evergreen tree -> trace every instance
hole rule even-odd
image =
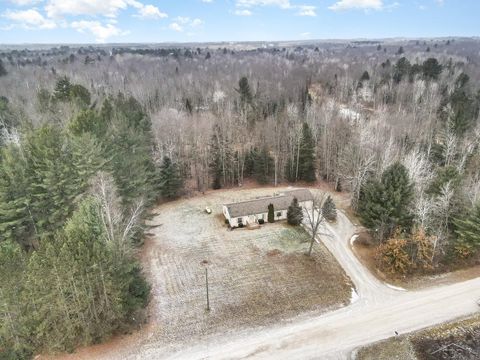
[[[0,77],[8,75],[7,74],[7,72],[5,68],[2,60],[0,58]]]
[[[75,104],[81,108],[87,108],[90,104],[91,100],[91,96],[89,91],[84,86],[77,84],[70,86],[70,98],[73,102]]]
[[[30,133],[27,137],[25,147],[25,154],[28,166],[27,173],[29,180],[30,211],[34,220],[38,232],[41,236],[51,234],[63,225],[64,221],[73,211],[77,198],[85,189],[78,187],[78,181],[81,177],[78,170],[74,168],[72,151],[63,132],[58,127],[46,125]]]
[[[397,83],[401,82],[402,79],[410,73],[411,69],[411,65],[407,58],[403,57],[402,56],[396,63],[394,67],[393,78],[396,84]]]
[[[477,253],[480,249],[480,204],[477,204],[466,217],[454,219],[455,228],[456,226],[455,232],[457,236],[454,247],[457,254],[463,257],[469,257]]]
[[[29,189],[31,179],[28,172],[26,160],[22,155],[19,147],[11,143],[8,147],[1,149],[0,164],[0,242],[7,240],[14,242],[18,242],[25,250],[36,246],[35,235],[35,222],[31,214],[31,206],[32,198]]]
[[[305,181],[309,182],[313,182],[316,180],[315,167],[315,145],[312,133],[308,123],[304,122],[302,130],[302,136],[300,145],[299,156],[299,165],[298,178]]]
[[[411,226],[412,222],[412,216],[410,211],[410,207],[413,195],[413,186],[409,179],[408,172],[404,166],[399,163],[395,163],[386,169],[382,175],[381,181],[371,180],[364,185],[361,192],[358,211],[364,225],[373,231],[374,235],[378,240],[382,241],[392,235],[394,231],[397,227],[408,230]]]
[[[455,90],[443,101],[451,105],[448,111],[444,112],[443,120],[449,120],[453,126],[453,129],[456,135],[462,136],[470,129],[474,126],[476,119],[478,118],[479,112],[480,101],[470,94],[468,89],[469,79],[468,75],[462,73],[457,79],[455,85]]]
[[[169,199],[174,199],[178,196],[183,184],[177,165],[171,161],[171,159],[167,156],[165,156],[162,164],[160,170],[160,186],[162,197]]]
[[[322,206],[322,213],[326,220],[331,221],[335,221],[337,217],[337,212],[335,204],[333,200],[329,194]]]
[[[285,175],[286,179],[290,182],[294,182],[297,180],[296,177],[296,171],[294,158],[293,160],[291,156],[287,158],[287,162],[285,168]]]
[[[56,100],[65,101],[69,101],[70,99],[70,93],[72,85],[69,79],[65,76],[60,78],[57,82],[55,86],[54,93],[54,97]]]
[[[269,204],[268,207],[268,213],[267,218],[269,223],[273,223],[274,221],[274,208],[273,204]]]
[[[360,78],[360,82],[368,81],[370,80],[370,76],[368,72],[369,71],[364,71],[364,72]]]
[[[222,144],[222,139],[220,133],[218,125],[216,125],[211,139],[210,146],[210,164],[209,164],[211,176],[213,177],[212,185],[213,189],[220,189],[222,186],[222,177],[224,173],[222,157],[221,148]]]
[[[251,104],[253,98],[250,87],[247,77],[243,76],[239,81],[239,88],[235,90],[240,94],[240,101],[242,105]]]
[[[140,104],[132,97],[125,98],[121,93],[114,100],[110,114],[108,110],[109,102],[102,110],[106,122],[110,124],[108,136],[104,140],[106,152],[105,157],[109,159],[109,169],[113,176],[124,206],[129,207],[140,199],[144,199],[146,204],[153,202],[159,189],[158,180],[158,173],[152,158],[152,139],[150,118],[144,112]]]
[[[270,180],[272,174],[273,166],[273,160],[268,151],[267,147],[265,145],[260,152],[255,151],[254,155],[253,168],[253,173],[255,177],[259,184],[267,184]]]
[[[300,225],[303,219],[303,211],[301,207],[298,202],[298,198],[294,197],[291,204],[288,208],[287,213],[287,221],[290,225],[294,225],[295,226]]]
[[[439,64],[437,59],[433,58],[428,58],[423,64],[423,74],[426,79],[431,79],[436,80],[442,71],[442,65]]]

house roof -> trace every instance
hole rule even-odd
[[[227,207],[230,217],[238,217],[268,212],[268,205],[273,203],[274,211],[285,210],[289,207],[294,197],[296,197],[300,202],[314,199],[311,193],[308,189],[295,189],[297,190],[286,191],[280,195],[274,196],[264,197],[256,199],[227,204],[223,205]]]

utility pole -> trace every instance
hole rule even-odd
[[[208,260],[203,260],[201,263],[202,267],[203,265],[205,269],[205,278],[206,294],[206,298],[207,306],[206,310],[209,311],[210,311],[209,299],[209,295],[208,276],[208,267],[209,263]]]

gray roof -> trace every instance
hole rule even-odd
[[[310,201],[313,200],[313,197],[309,189],[294,189],[296,190],[292,190],[286,191],[284,193],[285,195],[289,195],[293,197],[296,197],[299,202],[307,201],[310,200]]]
[[[273,203],[274,211],[287,210],[295,196],[300,202],[310,200],[313,198],[311,192],[307,189],[298,189],[296,190],[287,191],[277,196],[272,196],[228,204],[223,204],[226,206],[231,217],[237,217],[258,214],[268,212],[268,205]]]

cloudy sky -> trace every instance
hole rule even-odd
[[[0,0],[0,43],[72,43],[115,42],[173,42],[312,39],[406,37],[460,36],[480,36],[480,0]]]

